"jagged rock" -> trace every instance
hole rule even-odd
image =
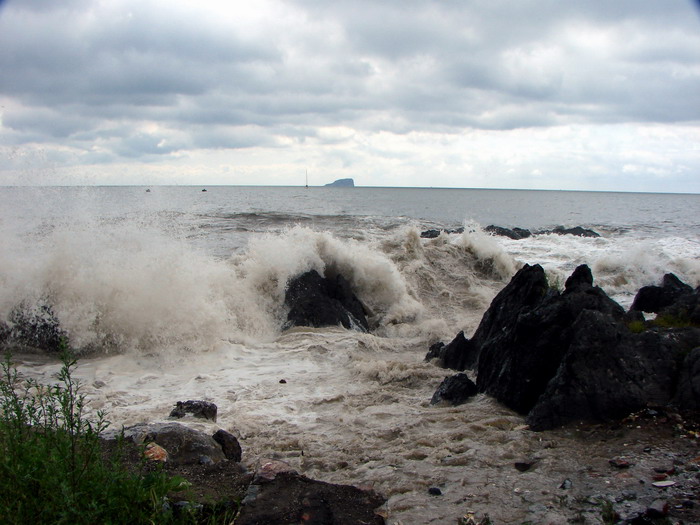
[[[460,331],[454,339],[449,344],[445,345],[440,342],[431,346],[425,359],[427,360],[435,358],[439,359],[442,367],[458,370],[472,369],[475,365],[478,354],[478,350],[472,342],[465,338],[463,331]]]
[[[181,418],[188,414],[194,415],[194,417],[207,419],[215,422],[217,418],[217,405],[210,402],[199,400],[188,400],[184,402],[178,401],[175,408],[170,412],[170,417]]]
[[[529,230],[521,228],[516,227],[512,229],[494,225],[489,225],[484,228],[484,231],[495,235],[504,236],[514,240],[518,240],[528,238],[533,234]]]
[[[385,502],[385,498],[372,491],[365,491],[353,486],[332,484],[310,479],[294,472],[280,472],[272,480],[262,480],[251,485],[245,498],[239,515],[236,519],[236,525],[260,525],[273,523],[281,525],[301,523],[319,525],[381,525],[385,523],[385,519],[375,513],[375,509]]]
[[[321,277],[314,269],[292,280],[288,286],[285,298],[285,302],[290,308],[287,318],[286,328],[293,326],[307,326],[320,327],[341,325],[348,329],[354,329],[367,332],[369,328],[363,305],[353,293],[349,284],[343,276],[339,274],[332,278]]]
[[[523,268],[493,301],[472,340],[482,337],[477,343],[480,348],[478,363],[477,385],[480,391],[488,393],[518,412],[525,414],[531,410],[557,371],[572,342],[573,336],[572,326],[580,314],[586,310],[597,311],[619,321],[624,315],[624,310],[598,287],[587,286],[589,270],[580,267],[569,280],[567,288],[561,293],[546,289],[546,280],[543,269],[537,265]],[[484,324],[482,336],[478,333]]]
[[[663,309],[670,306],[682,296],[694,293],[692,287],[684,283],[673,274],[669,273],[663,276],[662,286],[646,286],[641,288],[637,293],[630,310],[658,313]]]
[[[638,334],[630,332],[624,324],[599,311],[586,310],[575,321],[572,331],[571,343],[554,376],[526,418],[532,430],[542,430],[552,428],[574,420],[604,420],[617,419],[649,406],[662,406],[671,403],[676,388],[679,358],[683,351],[677,331],[646,331]]]
[[[436,404],[442,401],[447,401],[454,405],[458,405],[463,403],[468,399],[478,393],[476,385],[466,374],[461,373],[450,377],[446,377],[433,395],[431,400],[431,404]]]
[[[63,330],[50,305],[41,303],[33,307],[22,305],[14,308],[10,315],[9,323],[6,327],[5,344],[25,346],[49,352],[59,353],[68,341],[68,334]]]
[[[695,411],[700,411],[700,346],[689,352],[686,356],[680,369],[680,375],[675,400],[680,408]]]
[[[176,465],[201,463],[203,457],[208,457],[215,463],[224,461],[225,457],[221,447],[211,436],[180,424],[174,423],[158,423],[137,425],[124,429],[124,439],[139,445],[152,442],[166,450],[168,455],[168,461]]]
[[[680,295],[671,305],[665,307],[660,311],[658,316],[669,325],[676,324],[682,326],[691,326],[700,327],[700,287],[689,293]]]
[[[220,446],[226,458],[231,461],[240,462],[242,458],[242,449],[238,440],[234,435],[222,429],[219,429],[214,433],[212,437]]]
[[[579,265],[565,283],[565,293],[572,293],[576,291],[585,291],[593,287],[593,279],[591,269],[586,265]]]

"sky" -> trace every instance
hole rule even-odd
[[[319,185],[350,176],[360,186],[393,186],[550,189],[700,193],[700,5],[690,0],[331,0],[0,0],[0,185],[165,184],[304,185]]]

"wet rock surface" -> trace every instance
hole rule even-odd
[[[236,521],[237,525],[293,524],[336,525],[384,524],[385,520],[373,511],[385,502],[384,498],[373,492],[346,485],[337,485],[311,479],[293,472],[279,472],[273,479],[261,479],[249,487],[240,513]]]
[[[476,384],[465,374],[459,374],[445,378],[434,394],[431,400],[431,404],[436,404],[445,401],[454,406],[464,403],[471,397],[475,396],[478,392]]]
[[[493,300],[471,339],[466,339],[461,332],[450,345],[433,345],[427,357],[438,357],[443,363],[457,370],[468,369],[470,363],[476,363],[478,389],[527,417],[528,423],[533,430],[549,429],[579,420],[614,420],[649,406],[677,405],[688,410],[696,410],[700,402],[700,354],[693,349],[700,347],[700,328],[693,325],[697,307],[697,292],[667,275],[664,287],[679,291],[675,300],[660,310],[665,321],[673,311],[680,326],[667,326],[668,322],[646,321],[626,312],[599,287],[594,286],[591,272],[587,265],[580,265],[567,280],[563,293],[549,288],[544,271],[539,265],[525,265]],[[631,319],[639,328],[630,330]]]
[[[348,329],[354,329],[367,332],[369,327],[364,308],[362,304],[352,291],[349,283],[341,274],[331,277],[323,277],[314,269],[299,276],[291,281],[288,286],[285,297],[285,303],[289,308],[285,329],[294,326],[305,326],[320,327],[341,325]]]
[[[197,418],[202,418],[216,422],[218,407],[215,403],[199,400],[188,400],[183,402],[179,401],[176,404],[175,408],[171,411],[170,416],[172,418],[182,418],[189,414]]]
[[[563,226],[558,226],[552,229],[546,230],[540,230],[533,232],[527,229],[516,227],[510,228],[494,225],[489,225],[483,230],[494,235],[504,236],[514,240],[518,240],[527,238],[533,235],[544,235],[548,234],[567,235],[595,238],[600,237],[600,234],[592,230],[578,226],[570,228],[566,228]]]
[[[168,463],[179,464],[197,464],[218,463],[226,459],[221,446],[209,435],[178,423],[152,423],[132,426],[124,429],[124,439],[137,445],[146,445],[150,443],[155,443],[167,451]]]
[[[656,313],[660,313],[665,308],[670,306],[680,298],[685,295],[689,295],[693,293],[693,288],[682,282],[673,274],[669,273],[664,276],[661,286],[646,286],[641,288],[636,295],[631,308],[633,310]]]
[[[33,306],[25,305],[20,305],[14,308],[10,314],[9,323],[0,323],[0,345],[12,349],[16,347],[37,349],[49,353],[59,353],[64,345],[68,340],[68,334],[63,330],[50,305],[45,303],[39,303]]]

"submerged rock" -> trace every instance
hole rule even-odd
[[[425,358],[426,360],[435,359],[439,359],[441,366],[457,370],[473,369],[478,355],[478,350],[474,343],[465,338],[463,331],[460,331],[454,339],[449,344],[445,345],[440,342],[431,346],[428,353]]]
[[[430,404],[436,404],[442,401],[447,401],[454,405],[458,405],[463,403],[468,399],[478,393],[477,386],[466,374],[461,373],[450,377],[446,377],[440,385],[432,397]]]
[[[195,417],[207,419],[215,422],[217,418],[217,405],[210,402],[199,400],[188,400],[183,402],[179,401],[176,403],[176,407],[170,412],[170,417],[181,418],[189,414]]]
[[[333,278],[322,277],[317,271],[312,270],[301,275],[290,282],[285,297],[285,303],[289,307],[289,311],[285,328],[296,326],[305,326],[320,327],[341,325],[346,328],[367,332],[369,327],[364,308],[362,304],[352,291],[349,283],[340,273]]]
[[[494,225],[488,225],[483,230],[494,235],[503,236],[507,237],[514,240],[519,240],[527,238],[531,236],[532,234],[530,230],[517,227],[512,229]]]
[[[11,346],[15,345],[29,347],[52,353],[59,353],[68,343],[68,334],[62,328],[50,304],[40,303],[32,307],[25,305],[21,305],[13,309],[10,315],[9,324],[0,327],[0,343]]]

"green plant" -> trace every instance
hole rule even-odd
[[[104,413],[98,411],[94,419],[86,416],[86,397],[80,393],[80,385],[73,375],[76,362],[64,342],[61,356],[62,364],[56,385],[46,386],[34,380],[22,378],[7,353],[3,362],[0,380],[0,513],[4,523],[15,524],[35,523],[82,524],[195,523],[198,519],[195,512],[181,512],[176,515],[165,503],[168,492],[182,490],[185,480],[179,477],[171,477],[158,468],[147,467],[142,461],[135,472],[127,467],[123,459],[122,439],[118,440],[117,452],[105,453],[100,435],[109,425]]]
[[[629,322],[627,326],[630,331],[631,332],[637,334],[644,332],[647,328],[645,322],[640,320],[636,320]]]

